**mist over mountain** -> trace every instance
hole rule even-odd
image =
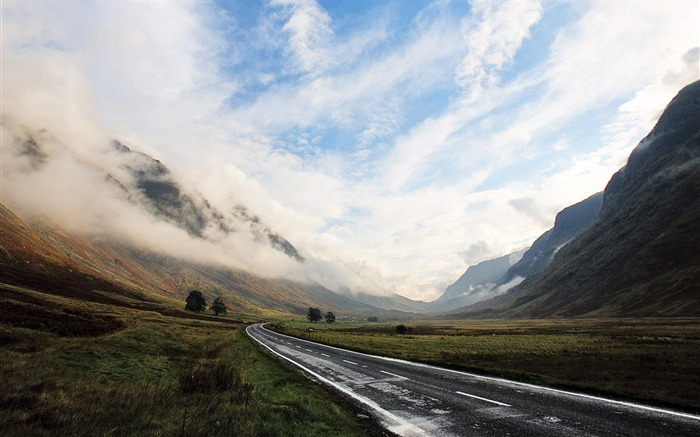
[[[194,237],[205,238],[212,233],[208,229],[225,234],[233,233],[244,227],[250,231],[257,241],[267,240],[268,244],[300,262],[305,261],[293,245],[281,236],[273,232],[262,223],[259,217],[250,215],[244,205],[237,205],[228,216],[215,208],[200,194],[196,192],[187,193],[176,180],[169,169],[159,161],[142,152],[135,152],[117,140],[111,142],[115,150],[130,158],[123,166],[132,177],[132,184],[140,192],[149,210],[154,214],[180,227]],[[110,175],[110,180],[120,183]]]
[[[488,260],[469,267],[461,277],[454,283],[447,287],[445,291],[438,299],[431,303],[431,309],[436,312],[447,311],[461,307],[467,306],[479,301],[488,299],[499,294],[499,290],[495,290],[496,286],[501,282],[508,270],[522,255],[522,253],[514,253],[497,258],[492,260]]]
[[[603,193],[597,193],[586,199],[562,210],[556,216],[554,226],[538,238],[523,255],[521,259],[509,268],[499,283],[507,283],[518,277],[525,278],[540,272],[550,265],[556,252],[578,235],[592,225],[598,218],[603,199]]]
[[[305,259],[287,239],[270,229],[263,221],[234,199],[225,209],[218,208],[196,190],[190,188],[171,170],[161,162],[145,153],[133,150],[118,139],[94,145],[88,154],[77,144],[67,144],[57,139],[47,129],[31,130],[8,119],[2,122],[3,148],[3,203],[24,218],[50,217],[52,222],[68,230],[91,236],[107,236],[146,249],[178,258],[249,270],[264,276],[282,275],[304,277],[303,268],[295,266],[304,263]]]
[[[284,313],[305,314],[309,306],[335,312],[339,317],[364,319],[371,314],[385,319],[408,318],[410,314],[398,311],[389,311],[339,295],[317,284],[303,283],[283,279],[265,278],[240,270],[188,261],[146,250],[109,237],[89,238],[67,231],[46,220],[25,221],[0,204],[0,264],[2,268],[0,279],[4,289],[5,285],[25,287],[46,293],[61,295],[88,301],[117,304],[122,306],[136,305],[143,309],[153,304],[154,310],[161,311],[164,302],[171,306],[184,305],[185,296],[193,289],[201,290],[208,303],[216,297],[222,297],[231,312],[265,315]]]
[[[626,165],[613,176],[605,189],[599,219],[587,230],[557,252],[551,265],[539,274],[531,277],[506,294],[463,310],[456,316],[510,317],[593,316],[696,316],[700,314],[700,189],[700,81],[687,85],[668,105],[652,130],[631,153]]]
[[[499,296],[521,283],[524,279],[540,272],[550,265],[555,254],[570,241],[593,224],[597,220],[603,199],[603,193],[597,193],[582,201],[563,209],[556,216],[554,226],[541,235],[526,251],[511,254],[471,266],[467,270],[457,281],[448,287],[440,298],[431,303],[431,310],[439,312],[450,311]]]

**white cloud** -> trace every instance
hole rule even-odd
[[[499,81],[499,73],[511,64],[524,39],[528,37],[530,27],[539,21],[542,13],[542,5],[537,1],[512,0],[504,2],[476,1],[472,3],[473,13],[463,21],[464,32],[464,38],[468,51],[467,55],[457,67],[455,71],[455,82],[466,90],[471,99],[479,98],[481,90],[491,88],[497,85]]]
[[[274,6],[286,6],[289,10],[289,17],[282,29],[288,36],[288,53],[294,58],[295,64],[300,70],[313,78],[322,75],[332,64],[332,54],[329,50],[330,41],[333,37],[333,32],[331,26],[331,18],[325,10],[314,0],[275,0],[270,3]]]
[[[305,273],[285,265],[275,272],[297,278],[307,275],[335,288],[344,285],[370,292],[398,291],[414,297],[434,298],[470,264],[524,248],[552,224],[555,212],[601,189],[676,91],[697,77],[697,37],[699,5],[693,2],[597,2],[553,5],[534,2],[474,2],[465,18],[453,13],[454,2],[436,2],[409,17],[389,17],[399,6],[383,8],[379,15],[366,14],[360,27],[340,27],[334,3],[278,1],[269,3],[248,40],[226,31],[215,4],[184,2],[127,3],[117,2],[3,2],[3,120],[47,130],[84,162],[104,164],[103,146],[115,137],[158,158],[225,212],[240,202],[312,258]],[[248,241],[225,241],[219,249],[199,246],[191,252],[226,257],[238,247],[254,251],[250,257],[233,257],[238,265],[253,270],[270,261],[268,252],[255,252]],[[47,179],[5,184],[3,196],[18,205],[30,188],[50,183]],[[185,244],[188,237],[159,224],[145,223],[154,235],[168,236],[175,250]],[[517,58],[524,43],[534,44],[542,61],[523,70]],[[62,188],[54,187],[57,200],[81,184],[69,176]],[[69,199],[73,213],[95,199],[79,190],[85,197]],[[129,234],[127,215],[113,227]],[[548,15],[564,10],[566,18]],[[75,167],[66,158],[64,171]]]

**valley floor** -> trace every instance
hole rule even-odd
[[[664,319],[590,319],[548,320],[438,321],[404,322],[407,333],[397,334],[396,324],[358,323],[315,324],[299,322],[289,322],[273,325],[278,331],[314,341],[367,353],[427,363],[533,383],[669,407],[697,414],[700,410],[700,331],[700,319],[668,318]]]
[[[359,436],[384,434],[376,424],[366,419],[358,419],[352,409],[339,404],[322,388],[260,350],[244,333],[244,324],[225,317],[204,319],[182,311],[154,306],[146,310],[73,299],[0,284],[0,378],[3,382],[0,398],[0,427],[4,436],[79,435],[280,436],[333,435]]]

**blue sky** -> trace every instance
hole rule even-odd
[[[47,127],[85,158],[100,154],[92,139],[116,138],[163,161],[223,211],[242,203],[290,240],[309,260],[302,273],[262,264],[250,267],[253,271],[314,279],[333,289],[344,287],[374,293],[396,292],[416,299],[433,300],[471,264],[521,250],[552,225],[556,212],[603,189],[612,174],[623,165],[632,148],[651,129],[662,109],[682,86],[698,79],[699,9],[697,1],[540,1],[250,1],[203,2],[3,2],[3,112],[37,128]]]

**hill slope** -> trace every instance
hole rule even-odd
[[[605,190],[599,221],[557,253],[551,266],[539,275],[530,278],[505,295],[488,302],[484,302],[461,312],[461,316],[533,317],[570,316],[699,316],[700,310],[700,80],[685,87],[668,105],[653,130],[643,139],[630,156],[626,165],[612,177]]]
[[[94,241],[88,238],[66,232],[47,222],[25,222],[0,203],[0,282],[27,287],[43,292],[79,298],[90,301],[124,304],[125,300],[156,303],[184,304],[184,298],[191,289],[201,290],[209,303],[216,296],[222,296],[230,310],[263,315],[276,311],[305,314],[309,306],[319,307],[324,311],[333,311],[339,316],[364,317],[371,315],[406,317],[406,314],[386,311],[332,292],[317,284],[304,284],[286,280],[261,278],[245,272],[182,261],[168,256],[157,254],[103,238]]]
[[[602,203],[603,196],[602,192],[561,210],[556,216],[554,226],[543,234],[523,253],[516,253],[485,261],[470,267],[457,281],[448,287],[440,298],[431,303],[431,309],[436,312],[447,312],[498,296],[521,283],[524,279],[540,272],[550,265],[556,252],[589,227],[597,220]]]

